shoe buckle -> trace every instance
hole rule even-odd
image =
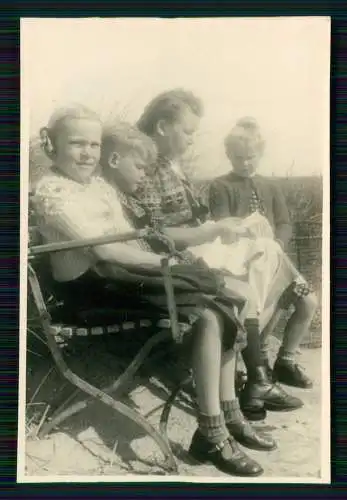
[[[219,443],[217,443],[207,452],[209,453],[213,453],[217,451],[222,451],[225,445],[227,440],[225,440]]]

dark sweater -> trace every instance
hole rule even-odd
[[[264,210],[264,215],[266,216],[274,231],[276,239],[281,240],[286,248],[292,236],[292,229],[288,210],[284,196],[279,186],[272,180],[268,178],[256,175],[250,179],[241,177],[233,172],[230,172],[213,180],[210,186],[209,195],[209,203],[212,219],[217,220],[231,216],[238,217],[244,217],[250,214],[250,201],[252,193],[252,183],[255,188]]]

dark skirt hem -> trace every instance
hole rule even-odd
[[[118,280],[102,277],[95,272],[91,270],[72,282],[56,283],[56,293],[58,298],[64,302],[64,307],[72,313],[81,310],[100,308],[115,310],[115,315],[120,311],[129,315],[130,320],[140,312],[145,310],[147,317],[157,318],[168,317],[168,310],[163,278],[157,277],[153,280],[147,277],[144,281],[142,276],[138,276],[138,282],[134,281]],[[223,318],[224,326],[224,349],[241,348],[246,344],[246,335],[237,317],[237,304],[233,298],[228,296],[226,289],[214,289],[207,281],[205,276],[201,283],[201,289],[198,288],[199,282],[199,275],[194,280],[191,275],[186,279],[179,273],[173,273],[174,288],[176,307],[179,322],[193,325],[200,317],[204,309],[208,308],[214,311]],[[211,294],[212,290],[216,294]]]

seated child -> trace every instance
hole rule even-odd
[[[285,249],[291,237],[291,227],[288,211],[283,194],[278,186],[269,179],[256,174],[264,149],[264,141],[262,137],[260,128],[253,118],[246,117],[239,120],[225,139],[225,149],[233,170],[227,174],[217,178],[211,184],[209,196],[210,208],[213,218],[217,221],[232,217],[243,218],[255,213],[259,220],[266,219],[273,232],[273,238]],[[301,342],[307,334],[317,307],[317,300],[315,294],[311,292],[307,295],[297,299],[295,303],[295,311],[287,323],[282,343],[272,372],[268,360],[268,339],[275,325],[271,323],[263,334],[262,343],[262,351],[270,372],[274,378],[285,384],[303,388],[311,388],[312,382],[297,363],[295,357]],[[287,256],[287,265],[295,268]],[[298,273],[302,282],[306,281]]]

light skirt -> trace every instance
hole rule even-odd
[[[228,287],[236,296],[246,299],[246,304],[242,312],[242,316],[247,317],[258,316],[262,330],[265,327],[275,312],[279,300],[283,293],[293,281],[302,278],[279,244],[270,237],[260,237],[253,239],[243,237],[230,244],[224,244],[218,238],[214,242],[188,248],[197,257],[203,258],[210,267],[226,271],[226,282]],[[235,224],[233,219],[230,224]]]

